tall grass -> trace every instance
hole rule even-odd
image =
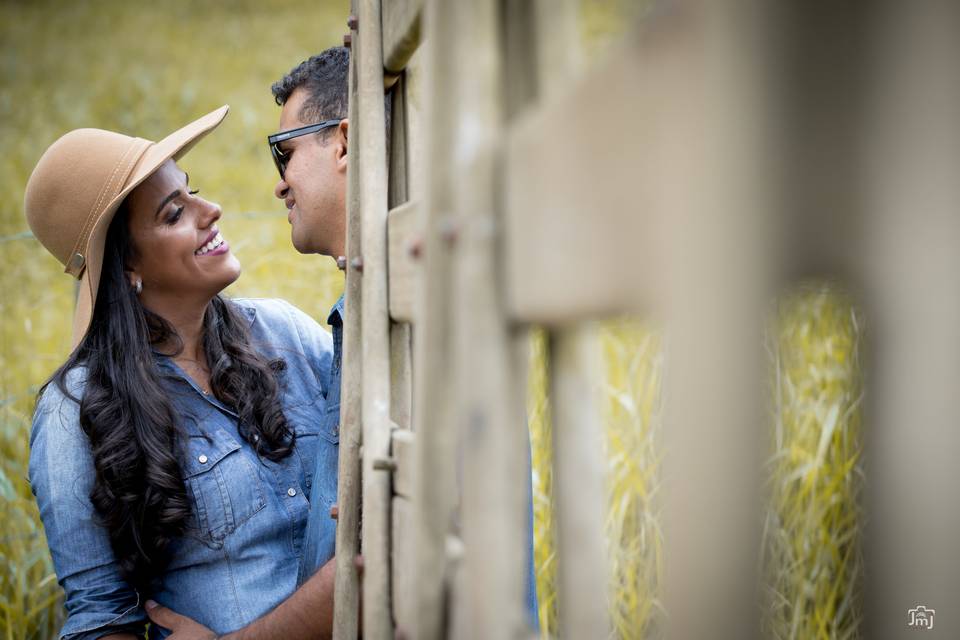
[[[770,502],[764,525],[764,562],[768,603],[766,626],[775,638],[858,638],[861,612],[859,597],[863,568],[860,541],[862,511],[858,500],[863,486],[861,459],[861,423],[862,375],[859,355],[863,322],[848,297],[835,288],[824,285],[806,285],[781,299],[769,342],[775,382],[773,386],[774,403],[773,450],[767,464]]]

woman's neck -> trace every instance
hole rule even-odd
[[[153,301],[143,300],[144,305],[171,325],[179,340],[174,339],[158,345],[161,351],[168,353],[172,353],[179,348],[179,353],[173,358],[203,363],[205,359],[203,343],[204,319],[209,300],[202,304],[189,304],[184,301],[176,301],[171,304],[157,304]]]

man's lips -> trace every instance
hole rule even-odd
[[[288,210],[288,217],[287,215],[288,222],[292,224],[293,214],[293,210],[295,206],[295,201],[287,198],[284,202]]]

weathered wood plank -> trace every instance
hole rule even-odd
[[[406,429],[395,429],[392,434],[392,451],[391,455],[396,465],[393,477],[393,488],[396,495],[411,499],[414,495],[415,433]]]
[[[392,500],[391,535],[392,557],[393,614],[396,625],[396,637],[408,637],[414,626],[415,605],[416,601],[415,597],[417,582],[413,557],[409,552],[407,542],[414,533],[414,510],[409,497],[397,495]]]
[[[358,30],[352,51],[357,60],[357,82],[358,120],[355,124],[359,146],[359,187],[361,191],[362,265],[361,289],[363,301],[362,333],[363,389],[362,414],[363,436],[362,550],[365,560],[362,615],[364,636],[376,640],[393,637],[390,579],[390,473],[373,469],[375,462],[388,457],[390,444],[390,368],[386,228],[388,190],[384,100],[380,0],[358,0]]]
[[[358,636],[360,589],[360,583],[353,559],[361,552],[359,535],[361,479],[360,450],[362,439],[361,415],[362,405],[362,379],[361,332],[362,302],[359,271],[346,270],[344,331],[343,340],[341,390],[341,422],[338,464],[338,517],[336,533],[336,566],[333,637],[339,640],[352,640]],[[346,255],[348,262],[360,254],[361,234],[359,172],[359,154],[350,154],[348,161]],[[357,102],[356,59],[351,55],[349,87],[349,116],[351,122],[358,122]]]
[[[421,39],[421,17],[423,5],[423,0],[384,0],[382,9],[383,15],[382,31],[383,37],[384,69],[388,72],[394,74],[402,72],[410,58],[419,46]]]
[[[389,294],[390,316],[396,322],[413,322],[415,316],[414,305],[420,261],[413,253],[422,253],[422,238],[420,230],[421,216],[418,203],[408,202],[391,210],[388,216],[387,227],[390,275],[389,280]]]

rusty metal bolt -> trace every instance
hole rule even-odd
[[[355,31],[358,29],[358,20],[355,15],[351,15],[348,17],[347,24],[348,28]]]
[[[337,505],[333,505],[330,509],[330,515],[331,519],[336,520],[338,519],[338,507]]]
[[[355,270],[362,273],[363,271],[363,260],[361,256],[358,256],[353,258],[351,262],[351,267]]]
[[[415,260],[420,258],[422,254],[423,244],[422,238],[419,237],[412,240],[408,246],[408,254],[411,258]]]
[[[339,270],[344,271],[346,268],[347,261],[345,256],[338,256],[336,260],[337,262],[337,266]]]
[[[347,48],[350,48],[352,43],[352,35],[350,33],[343,35],[343,46]]]
[[[395,471],[397,467],[397,464],[395,460],[391,458],[375,458],[372,463],[373,470]]]

